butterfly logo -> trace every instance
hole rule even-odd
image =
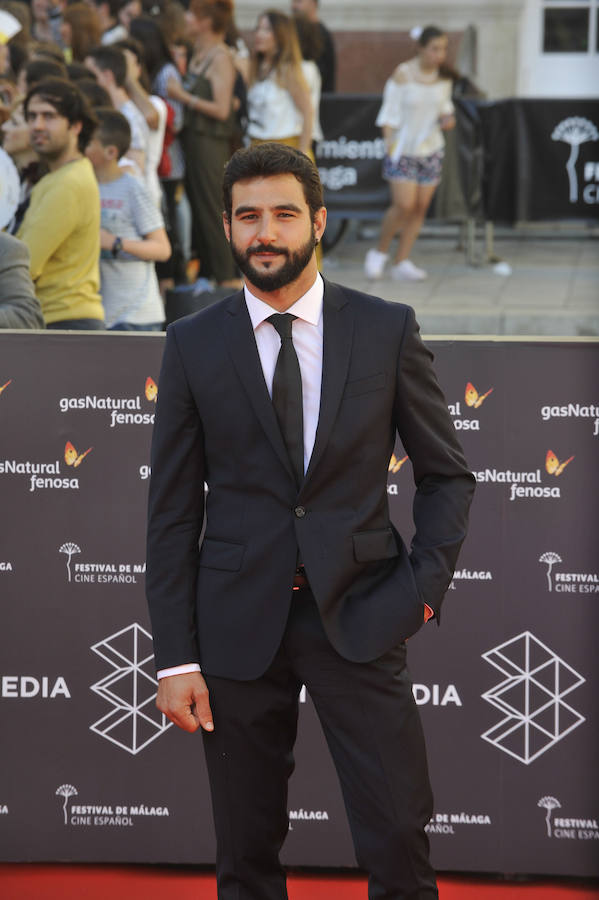
[[[153,378],[147,377],[145,384],[145,395],[147,400],[151,402],[156,402],[157,397],[158,389],[157,385]]]
[[[388,468],[388,471],[393,474],[397,473],[402,466],[406,461],[409,457],[406,455],[400,459],[395,456],[396,455],[392,453]]]
[[[75,468],[79,466],[83,460],[91,451],[93,447],[88,448],[84,453],[78,455],[78,452],[74,446],[70,441],[67,441],[65,448],[64,458],[67,465]]]
[[[469,407],[479,408],[487,397],[493,392],[494,388],[490,388],[487,392],[481,395],[478,392],[471,382],[468,382],[465,389],[465,404]]]
[[[545,467],[548,474],[557,476],[561,475],[567,465],[574,459],[574,455],[570,456],[568,459],[561,463],[555,454],[552,450],[548,450],[545,462]]]
[[[11,384],[12,380],[13,379],[9,379],[4,385],[0,386],[0,394]]]

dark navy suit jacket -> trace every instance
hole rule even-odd
[[[243,291],[169,327],[160,378],[152,450],[147,559],[147,590],[158,669],[197,661],[208,674],[244,680],[261,676],[277,652],[287,621],[298,548],[330,642],[344,658],[361,662],[372,660],[417,631],[422,624],[424,601],[438,614],[466,532],[468,510],[474,486],[432,366],[432,355],[421,341],[413,310],[325,281],[323,368],[320,412],[313,454],[299,493],[265,382]],[[416,531],[409,553],[390,521],[387,492],[388,465],[397,431],[412,462],[416,487],[413,510]]]

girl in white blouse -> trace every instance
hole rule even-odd
[[[381,277],[389,255],[389,247],[396,233],[401,229],[400,239],[391,272],[392,279],[413,281],[425,279],[427,273],[413,264],[409,258],[412,249],[441,176],[444,147],[443,132],[455,126],[454,108],[451,99],[453,71],[444,65],[448,42],[447,35],[434,26],[427,26],[418,36],[418,56],[399,65],[385,85],[383,102],[376,124],[382,127],[386,146],[383,175],[390,184],[392,202],[384,216],[378,248],[369,250],[365,262],[366,277],[373,279]]]
[[[248,92],[248,123],[247,134],[253,142],[273,140],[293,146],[308,154],[311,148],[313,112],[309,89],[302,71],[300,50],[294,25],[288,16],[275,10],[268,10],[259,17],[254,36],[254,42],[250,70],[250,86]]]

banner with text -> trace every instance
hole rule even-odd
[[[212,864],[215,852],[209,795],[200,736],[185,735],[158,713],[150,629],[144,599],[145,517],[150,445],[163,336],[27,334],[0,334],[0,486],[4,524],[0,538],[1,656],[0,701],[3,765],[0,775],[0,860]],[[445,603],[442,627],[426,626],[409,643],[410,668],[427,738],[436,809],[428,828],[435,866],[448,870],[599,876],[599,728],[597,714],[599,659],[595,646],[599,603],[598,521],[599,343],[446,341],[431,341],[451,416],[478,482],[469,534]],[[296,866],[356,866],[337,780],[311,702],[302,693],[296,769],[290,786],[289,833],[282,860]],[[391,516],[407,542],[413,532],[411,463],[399,443],[390,462],[388,488]]]

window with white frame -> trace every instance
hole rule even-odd
[[[542,0],[542,53],[547,54],[556,53],[579,54],[597,54],[599,50],[598,15],[599,0]]]

